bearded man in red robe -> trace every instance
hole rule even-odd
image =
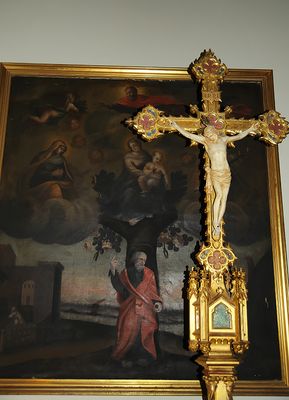
[[[112,284],[117,292],[117,299],[120,306],[117,327],[117,335],[116,344],[112,356],[116,361],[122,361],[122,366],[132,366],[133,362],[141,366],[145,366],[151,361],[156,359],[157,355],[154,336],[158,328],[158,324],[156,314],[162,310],[162,301],[158,293],[155,278],[153,271],[145,266],[147,255],[143,252],[136,252],[132,255],[130,264],[123,270],[119,273],[116,269],[118,265],[118,260],[114,257],[111,262],[110,274]]]

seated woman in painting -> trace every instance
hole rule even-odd
[[[50,199],[55,199],[64,198],[64,190],[72,186],[73,180],[68,168],[64,154],[67,150],[67,146],[65,142],[61,140],[57,140],[52,142],[46,150],[42,151],[32,159],[31,163],[22,180],[21,185],[21,192],[25,195],[41,202]]]
[[[122,172],[116,178],[114,174],[102,171],[93,178],[94,191],[98,192],[100,206],[103,212],[113,217],[124,221],[128,221],[135,218],[142,218],[158,214],[163,212],[165,205],[165,198],[170,190],[170,180],[162,161],[163,157],[159,151],[154,152],[153,157],[143,149],[141,141],[131,138],[128,142],[128,146],[129,150],[124,154]]]

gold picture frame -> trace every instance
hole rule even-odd
[[[35,64],[2,63],[1,68],[0,109],[0,160],[2,176],[8,177],[7,166],[11,160],[10,154],[14,141],[9,137],[15,126],[19,129],[23,124],[23,134],[30,138],[31,145],[37,144],[34,151],[40,150],[39,144],[41,140],[37,134],[37,130],[44,135],[50,135],[49,123],[56,123],[58,136],[62,129],[74,133],[82,129],[87,130],[95,128],[92,116],[90,122],[94,127],[88,127],[87,117],[81,120],[76,118],[76,128],[72,126],[73,112],[80,112],[78,106],[69,114],[70,110],[64,107],[41,105],[37,111],[32,111],[32,102],[39,100],[42,87],[48,87],[61,81],[61,89],[56,89],[57,95],[68,93],[70,89],[70,82],[78,82],[79,89],[82,82],[91,83],[101,81],[111,89],[114,96],[120,96],[120,88],[131,86],[137,87],[142,97],[142,101],[135,100],[135,105],[119,101],[106,104],[106,109],[121,116],[118,123],[142,106],[144,99],[165,106],[165,112],[171,112],[170,108],[173,103],[167,87],[164,92],[159,93],[162,83],[170,83],[175,90],[176,108],[184,111],[185,107],[179,94],[183,87],[193,83],[185,68],[148,68]],[[271,379],[263,379],[259,376],[236,381],[235,395],[289,395],[289,360],[288,279],[279,168],[278,151],[276,147],[272,148],[266,147],[267,171],[264,176],[268,178],[267,200],[269,204],[269,215],[271,228],[270,237],[274,279],[273,290],[275,299],[276,317],[279,353],[276,357],[280,375]],[[34,372],[28,377],[9,377],[1,375],[1,367],[6,365],[0,352],[0,394],[55,394],[120,395],[201,395],[200,381],[188,378],[184,380],[167,378],[157,379],[148,378],[144,379],[137,377],[132,379],[94,378],[88,373],[89,378],[75,377],[35,378]],[[271,70],[247,70],[235,69],[229,71],[224,84],[232,85],[223,101],[225,106],[226,101],[236,101],[235,116],[240,117],[243,112],[249,117],[266,110],[274,109],[273,79]],[[254,85],[262,105],[245,110],[246,93],[247,89],[246,85]],[[103,106],[101,95],[98,102],[93,103],[91,95],[87,113]],[[23,155],[15,175],[28,164],[28,158]],[[238,85],[243,100],[236,99],[233,87]],[[74,142],[74,149],[79,149],[82,143],[79,137],[79,142]],[[56,114],[51,113],[45,117],[43,110],[54,110]],[[16,116],[23,118],[14,126]],[[32,94],[25,95],[25,85]],[[187,151],[183,162],[190,160]],[[37,80],[41,81],[41,89],[37,89]],[[178,278],[182,279],[185,267]],[[103,150],[95,156],[102,157]],[[7,184],[7,179],[3,179],[1,184]],[[17,147],[16,156],[21,151]],[[62,122],[53,119],[63,118]],[[248,305],[250,310],[250,291]],[[17,81],[19,86],[12,85]],[[197,100],[194,94],[192,101]],[[128,130],[128,135],[134,134]],[[32,81],[36,82],[34,88]],[[27,105],[28,99],[31,104]]]

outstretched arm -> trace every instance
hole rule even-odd
[[[109,274],[113,288],[121,295],[123,299],[126,299],[129,295],[128,291],[126,289],[122,283],[120,279],[119,273],[117,269],[119,266],[119,262],[115,256],[111,259],[110,266]]]
[[[244,131],[239,133],[239,134],[232,136],[228,136],[227,138],[227,142],[232,142],[240,140],[244,138],[250,133],[255,131],[256,129],[257,123],[253,123],[251,127]]]
[[[198,142],[196,143],[204,144],[204,139],[202,136],[191,133],[188,132],[179,126],[175,121],[171,120],[170,121],[172,126],[179,132],[184,136],[190,139],[191,140]]]

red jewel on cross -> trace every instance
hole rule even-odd
[[[211,265],[217,270],[219,269],[225,264],[226,260],[225,256],[223,256],[221,252],[219,250],[215,250],[212,256],[208,257],[208,261],[210,265]]]
[[[218,67],[218,66],[214,61],[214,60],[209,59],[205,64],[204,62],[203,69],[206,71],[210,73],[213,73],[217,71]]]
[[[276,120],[274,121],[270,124],[268,126],[270,130],[274,132],[274,134],[278,136],[282,134],[282,125]]]
[[[142,117],[143,118],[139,120],[139,125],[144,128],[142,129],[148,130],[154,125],[155,121],[153,119],[152,120],[148,114],[146,114]]]

